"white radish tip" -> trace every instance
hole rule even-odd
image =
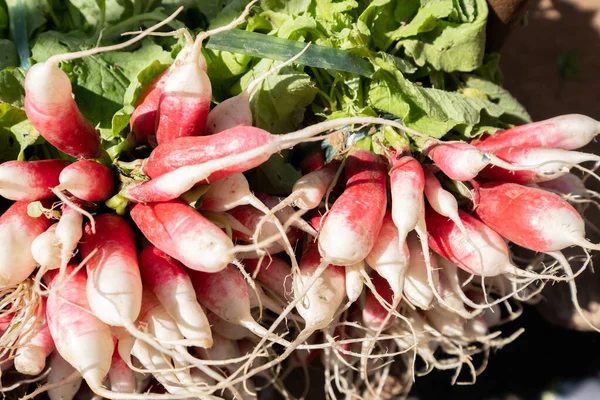
[[[210,80],[207,75],[197,63],[186,63],[171,73],[165,85],[165,93],[174,92],[187,93],[205,96],[210,99],[212,96],[212,92]]]
[[[32,97],[35,103],[47,105],[58,105],[62,106],[67,102],[72,100],[72,86],[67,74],[54,64],[46,62],[36,64],[28,70],[25,80],[25,84],[26,94]]]

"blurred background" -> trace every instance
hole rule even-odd
[[[490,1],[499,12],[489,35],[488,43],[502,50],[501,64],[504,77],[504,85],[526,108],[535,121],[563,114],[579,113],[600,119],[600,0],[528,0],[514,10],[516,15],[511,21],[509,30],[500,21],[516,2],[507,0]],[[590,332],[577,332],[548,322],[532,307],[528,307],[518,322],[525,328],[525,333],[515,341],[490,357],[490,364],[474,386],[450,386],[451,373],[434,373],[416,380],[410,397],[421,399],[543,399],[600,400],[600,334]],[[588,276],[577,280],[579,286],[588,286],[587,290],[600,295],[600,280]],[[600,227],[600,213],[597,208],[588,210],[588,217]],[[586,150],[600,154],[600,146],[596,143]],[[600,188],[597,182],[592,186],[597,192]],[[515,329],[505,326],[507,333]],[[556,317],[562,310],[556,309]],[[600,238],[589,235],[592,240]],[[547,314],[554,311],[551,307]]]

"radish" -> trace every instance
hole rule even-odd
[[[383,224],[373,248],[365,259],[368,265],[372,268],[383,278],[387,281],[391,289],[394,294],[394,298],[401,298],[402,294],[406,271],[408,267],[410,257],[407,244],[405,240],[400,241],[399,236],[399,231],[393,221],[392,214],[388,209],[384,217]],[[404,249],[400,251],[400,242]]]
[[[571,173],[567,173],[551,180],[536,183],[538,187],[555,192],[558,194],[563,194],[587,198],[589,192],[584,183],[579,177]]]
[[[46,318],[46,298],[42,298],[40,305],[40,314],[33,318],[27,321],[21,331],[20,342],[22,342],[17,349],[14,364],[16,370],[22,374],[31,375],[37,375],[45,368],[46,362],[46,358],[51,354],[55,347],[48,325]]]
[[[393,159],[393,165],[390,171],[390,189],[392,202],[391,207],[391,215],[395,225],[398,230],[399,252],[398,256],[402,258],[404,250],[404,243],[409,232],[415,228],[423,212],[424,206],[423,194],[425,185],[425,181],[423,169],[420,163],[410,156],[404,156],[397,160]],[[398,285],[389,281],[395,293],[398,293]]]
[[[476,189],[479,197],[475,213],[485,224],[512,242],[535,251],[544,252],[554,252],[576,245],[588,249],[599,250],[600,246],[589,242],[585,238],[585,224],[583,219],[579,214],[568,202],[557,195],[544,190],[532,188],[511,183],[487,183]]]
[[[388,125],[420,136],[420,134],[394,121],[371,117],[350,117],[325,121],[285,135],[272,135],[258,128],[246,127],[236,127],[220,133],[203,137],[189,137],[177,139],[155,149],[144,167],[145,172],[154,179],[150,181],[129,186],[124,191],[124,196],[135,202],[167,201],[176,198],[200,182],[211,181],[253,168],[264,162],[273,154],[283,149],[292,147],[296,144],[312,140],[313,137],[328,130],[351,124],[379,124]]]
[[[588,161],[600,161],[600,157],[593,154],[558,149],[544,148],[505,147],[494,152],[498,158],[515,165],[527,165],[542,164],[542,166],[530,170],[516,171],[508,171],[502,168],[487,167],[479,173],[480,175],[488,179],[523,184],[536,183],[551,180],[566,174],[573,165]]]
[[[326,163],[324,151],[320,148],[311,152],[301,160],[299,167],[302,175],[306,175],[312,172],[320,169],[326,166]]]
[[[345,273],[346,293],[350,304],[358,300],[363,290],[364,284],[362,274],[365,273],[365,265],[364,260],[360,262],[352,265],[345,266]]]
[[[518,166],[513,165],[489,153],[485,153],[476,147],[467,143],[461,142],[453,142],[440,144],[429,139],[425,144],[423,150],[432,161],[449,177],[454,180],[461,181],[467,181],[473,179],[486,167],[492,165],[511,171],[517,171],[528,170],[539,167],[539,163],[534,165]]]
[[[244,90],[239,94],[225,100],[214,107],[209,113],[207,118],[205,134],[210,135],[238,126],[252,126],[253,119],[252,112],[250,108],[250,99],[255,89],[267,78],[297,60],[306,50],[310,45],[310,43],[305,46],[303,50],[293,57],[285,62],[270,69],[250,82]]]
[[[36,237],[31,246],[31,253],[36,262],[40,265],[41,272],[38,273],[40,279],[47,270],[55,269],[60,267],[61,259],[61,252],[56,234],[56,229],[58,224],[52,224],[47,230]]]
[[[53,192],[49,189],[59,184],[59,175],[64,168],[69,165],[69,161],[59,160],[42,160],[38,161],[8,161],[0,164],[0,196],[4,197],[11,200],[25,200],[32,201],[45,199],[54,197]]]
[[[3,243],[3,248],[0,252],[0,289],[5,289],[14,286],[23,281],[33,272],[37,264],[32,254],[31,249],[32,244],[36,237],[48,229],[52,222],[43,215],[37,218],[30,217],[27,212],[29,201],[17,201],[6,211],[0,217],[0,243]]]
[[[211,331],[227,339],[234,340],[238,340],[249,337],[253,336],[252,332],[243,326],[228,322],[221,318],[217,315],[211,311],[207,311],[207,317],[210,324]]]
[[[117,348],[115,347],[112,358],[110,369],[108,373],[108,377],[111,391],[121,393],[136,393],[137,386],[135,374],[123,360],[119,354]]]
[[[181,137],[202,135],[204,132],[212,98],[212,89],[210,80],[203,67],[197,60],[201,59],[201,50],[204,39],[219,32],[229,30],[242,23],[248,15],[251,7],[255,3],[249,3],[240,16],[225,26],[209,31],[200,33],[196,38],[194,45],[190,50],[190,56],[175,68],[171,68],[165,83],[163,93],[159,101],[156,124],[156,140],[159,145]]]
[[[78,244],[82,237],[83,233],[82,226],[83,222],[83,218],[81,214],[67,205],[63,203],[62,211],[62,215],[59,221],[56,225],[55,235],[60,247],[61,268],[64,268],[72,257],[77,248]]]
[[[530,123],[495,133],[495,134],[479,140],[472,141],[480,150],[494,152],[502,148],[509,147],[542,147],[557,148],[567,150],[573,150],[584,146],[591,142],[600,131],[600,123],[592,118],[579,114],[567,114],[542,121]]]
[[[367,292],[366,302],[362,310],[362,319],[366,327],[371,330],[376,331],[383,325],[382,331],[388,328],[393,324],[393,320],[388,318],[389,311],[383,307],[371,291]],[[388,302],[392,303],[395,294],[386,280],[378,275],[372,279],[372,283],[381,297]]]
[[[196,298],[196,294],[189,276],[179,262],[152,245],[142,251],[139,258],[140,270],[143,282],[147,287],[151,289],[174,320],[184,337],[202,347],[210,347],[212,343],[210,326],[206,316]]]
[[[287,227],[288,226],[294,227],[307,233],[312,236],[316,236],[316,232],[314,228],[297,214],[291,206],[281,206],[284,200],[284,199],[272,196],[262,193],[257,193],[256,196],[262,203],[271,209],[265,218],[269,217],[274,213],[278,220]]]
[[[62,282],[57,282],[58,273],[54,271],[49,271],[44,278],[50,289],[47,305],[47,318],[50,331],[60,355],[81,374],[89,386],[94,392],[106,397],[110,397],[110,393],[106,396],[106,390],[102,388],[102,382],[109,372],[114,345],[110,328],[92,313],[86,295],[87,280],[84,272],[78,272],[68,279]],[[56,284],[61,284],[60,295],[57,290],[52,290]],[[72,275],[73,267],[67,267],[67,272]]]
[[[92,202],[102,201],[108,199],[113,194],[115,187],[113,176],[111,170],[107,167],[99,163],[92,160],[81,160],[71,164],[62,170],[59,177],[60,184],[54,189],[60,191],[67,190],[79,199]]]
[[[232,251],[233,244],[230,238],[217,227],[188,205],[180,201],[170,201],[165,203],[147,204],[136,204],[131,210],[131,217],[141,231],[152,244],[172,257],[180,261],[188,268],[208,272],[218,272],[225,268],[233,259]]]
[[[346,162],[346,171],[347,185],[345,191],[335,202],[322,225],[318,241],[320,254],[327,260],[338,265],[352,265],[364,260],[375,244],[376,239],[383,222],[386,206],[386,171],[384,163],[380,157],[368,151],[362,150],[356,150],[349,155]]]
[[[137,318],[140,311],[142,299],[142,285],[137,256],[134,235],[127,221],[115,214],[102,214],[96,218],[98,232],[93,235],[89,222],[85,227],[80,247],[83,258],[91,257],[87,262],[86,266],[88,277],[86,291],[90,307],[96,317],[105,323],[112,326],[130,326]]]
[[[439,276],[437,264],[435,257],[430,258],[431,267],[428,266],[423,255],[421,244],[418,237],[413,234],[409,234],[407,238],[407,244],[410,256],[408,267],[405,272],[404,287],[404,294],[407,300],[415,306],[421,309],[429,309],[435,296],[434,289],[428,282],[427,269],[431,268],[432,278],[434,286],[438,286]]]
[[[92,124],[80,112],[72,96],[72,87],[68,75],[57,67],[57,63],[93,55],[101,52],[122,49],[140,40],[155,30],[167,24],[184,8],[180,7],[175,13],[133,38],[123,43],[116,45],[96,48],[72,53],[55,55],[40,63],[34,65],[28,70],[25,80],[25,111],[29,120],[37,131],[51,144],[59,150],[76,158],[98,158],[106,154],[100,144],[100,138]]]
[[[189,274],[197,295],[199,302],[218,316],[228,322],[243,326],[258,336],[268,336],[271,340],[287,343],[267,333],[267,330],[255,321],[250,312],[251,307],[249,289],[247,284],[242,274],[233,266],[231,265],[219,272],[211,273],[207,273],[190,270]]]
[[[69,381],[58,386],[50,388],[47,391],[48,397],[52,400],[72,400],[81,386],[82,380],[81,376],[71,364],[64,360],[58,351],[54,351],[51,356],[50,365],[47,381],[49,385],[54,385],[65,380]],[[76,373],[76,375],[72,381],[68,379]]]
[[[255,259],[244,259],[243,262],[245,269],[254,275],[252,276],[268,288],[282,297],[280,298],[286,299],[290,297],[292,293],[292,274],[290,265],[277,256],[276,256],[263,260]]]

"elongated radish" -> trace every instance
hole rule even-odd
[[[83,234],[82,223],[83,225],[83,216],[76,210],[65,204],[63,204],[61,217],[56,226],[55,236],[60,246],[61,267],[66,267],[66,266],[73,255]]]
[[[47,230],[36,237],[31,246],[31,252],[34,259],[40,266],[44,273],[48,270],[59,268],[61,261],[61,253],[56,232],[57,224],[52,224]]]
[[[83,258],[91,256],[86,265],[88,275],[86,292],[91,309],[100,320],[112,326],[125,326],[134,322],[139,315],[142,299],[142,285],[133,231],[126,220],[115,214],[103,214],[96,217],[98,231],[93,235],[89,222],[85,227],[80,247]],[[92,255],[93,251],[98,251]]]
[[[398,230],[398,238],[401,256],[404,249],[404,243],[409,232],[414,229],[417,225],[419,218],[423,211],[424,203],[423,194],[425,185],[425,181],[423,169],[420,163],[410,156],[405,156],[393,161],[392,169],[390,171],[390,189],[392,201],[391,208],[392,218],[395,225]],[[389,282],[396,293],[397,286]]]
[[[19,201],[14,203],[11,207],[0,216],[0,242],[3,246],[0,252],[0,289],[11,287],[25,280],[34,270],[37,265],[31,251],[31,246],[36,237],[48,229],[52,221],[43,215],[37,218],[30,217],[27,212],[29,201]]]
[[[243,276],[234,266],[231,265],[219,272],[211,273],[207,273],[190,270],[189,274],[195,289],[199,302],[218,316],[228,322],[244,326],[256,335],[261,336],[267,335],[267,330],[255,321],[250,312],[250,298],[248,286]]]
[[[196,298],[196,294],[188,274],[179,262],[152,245],[142,251],[139,258],[139,262],[142,279],[145,285],[152,290],[169,314],[174,320],[183,335],[197,346],[204,347],[210,347],[212,343],[211,330],[206,316]]]
[[[349,302],[353,303],[358,300],[363,290],[364,284],[362,276],[365,270],[366,265],[364,261],[351,265],[345,266],[345,274],[346,292]]]
[[[407,244],[410,255],[410,260],[405,274],[404,285],[404,294],[407,300],[417,307],[423,309],[429,309],[435,296],[433,289],[428,283],[427,270],[428,267],[423,256],[422,247],[416,234],[409,234],[407,238]],[[439,275],[437,268],[437,263],[435,257],[431,257],[430,261],[432,270],[433,284],[438,285]]]
[[[103,154],[103,150],[100,145],[100,138],[93,125],[81,114],[72,96],[72,88],[70,80],[66,73],[56,66],[58,62],[89,56],[102,52],[124,48],[140,40],[148,34],[170,22],[183,8],[179,8],[175,13],[133,38],[123,43],[116,45],[91,49],[73,53],[55,55],[29,69],[25,78],[25,111],[31,123],[42,136],[51,144],[64,153],[77,158],[100,158]]]
[[[394,295],[394,298],[400,298],[402,294],[406,272],[409,265],[410,255],[405,239],[399,240],[399,229],[397,229],[392,217],[392,213],[388,210],[385,215],[382,226],[374,246],[367,256],[365,260],[370,267],[374,269],[377,273],[387,281]],[[404,249],[401,252],[400,243]]]
[[[87,279],[84,272],[80,271],[64,282],[58,282],[58,271],[49,271],[44,278],[50,289],[47,305],[47,313],[48,325],[58,351],[63,358],[78,371],[80,372],[92,390],[96,391],[102,387],[102,383],[110,368],[114,345],[110,328],[91,312],[86,293]],[[60,292],[52,290],[55,284],[61,284]],[[73,267],[68,267],[67,271],[70,275],[73,271]]]
[[[386,168],[380,157],[368,151],[362,150],[356,150],[348,156],[345,167],[346,171],[347,185],[345,190],[333,205],[322,226],[318,240],[320,253],[326,259],[336,264],[343,265],[350,265],[363,261],[372,249],[382,225],[386,207]],[[352,242],[352,246],[347,245]]]
[[[63,358],[58,351],[53,351],[50,362],[50,366],[47,380],[48,384],[55,384],[64,380],[76,373],[78,374],[76,369],[67,362]],[[74,379],[59,386],[50,388],[47,393],[50,400],[72,400],[82,384],[82,377],[80,375]]]
[[[576,210],[565,200],[556,194],[543,190],[510,183],[487,183],[477,189],[479,198],[475,213],[485,224],[512,242],[535,251],[546,252],[558,251],[575,245],[590,249],[599,250],[600,246],[589,242],[585,238],[585,222]]]
[[[302,55],[310,45],[309,42],[302,51],[290,59],[270,69],[248,83],[247,87],[239,94],[223,101],[215,106],[208,114],[206,125],[206,134],[211,135],[231,128],[237,126],[252,126],[253,119],[252,112],[250,108],[250,99],[255,89],[267,78],[292,63]]]
[[[559,149],[541,148],[507,147],[495,151],[495,155],[499,158],[509,163],[516,165],[529,165],[544,164],[539,167],[530,170],[514,171],[508,171],[499,167],[487,167],[479,173],[481,176],[493,180],[525,184],[541,182],[551,180],[561,176],[567,173],[573,165],[588,161],[600,161],[600,157],[594,154]]]
[[[479,252],[468,243],[465,236],[451,220],[435,212],[431,207],[427,207],[426,212],[427,226],[429,237],[429,245],[436,253],[451,261],[464,270],[475,275],[483,275],[487,277],[493,277],[505,273],[509,273],[517,276],[532,277],[537,275],[519,269],[511,264],[507,245],[501,236],[488,226],[475,217],[459,209],[459,216],[464,225],[471,240],[478,248]],[[547,276],[538,275],[547,279]]]
[[[270,212],[266,214],[265,219],[274,214],[281,223],[287,226],[294,227],[307,233],[312,236],[316,236],[316,231],[312,226],[298,215],[292,207],[288,206],[281,206],[285,200],[281,198],[268,195],[264,193],[256,193],[257,198],[269,208],[271,208]]]
[[[112,358],[110,369],[108,373],[108,377],[110,384],[110,390],[114,392],[125,393],[136,393],[137,387],[135,373],[123,360],[119,354],[117,348],[115,347]]]
[[[207,311],[207,317],[211,327],[212,331],[225,338],[232,340],[239,340],[244,338],[253,336],[253,333],[243,326],[236,324],[228,322],[220,317],[216,314],[210,311]]]
[[[588,197],[588,191],[583,181],[577,176],[571,173],[567,173],[555,179],[542,182],[538,182],[537,185],[542,188],[548,190],[561,194],[584,197]]]
[[[107,200],[114,192],[115,185],[111,170],[107,167],[99,163],[92,160],[81,160],[71,164],[62,170],[59,177],[60,184],[54,189],[59,190],[67,190],[79,199],[92,202]]]
[[[384,330],[390,327],[394,321],[392,318],[385,321],[388,315],[389,311],[383,307],[371,291],[367,292],[366,302],[362,310],[362,318],[366,327],[376,332],[384,322],[386,322],[382,330]],[[381,297],[391,304],[394,297],[394,293],[386,280],[380,276],[376,276],[372,279],[372,283]]]
[[[281,298],[286,299],[290,297],[292,293],[292,274],[290,265],[277,256],[269,258],[262,259],[243,259],[244,268],[265,286],[274,292],[278,294]]]
[[[332,162],[321,168],[302,176],[294,185],[292,189],[292,194],[285,199],[281,201],[281,205],[274,208],[272,212],[277,212],[279,209],[291,204],[303,210],[311,210],[319,206],[334,178],[339,167],[339,162]]]
[[[303,176],[320,169],[325,167],[326,163],[324,151],[319,148],[316,150],[314,150],[304,157],[300,163],[299,167],[301,172]]]
[[[505,147],[545,147],[572,150],[582,147],[591,142],[600,131],[600,122],[581,114],[568,114],[537,122],[530,123],[499,132],[480,140],[474,140],[473,142],[480,150],[493,152]]]
[[[40,315],[33,319],[33,321],[28,321],[22,329],[23,335],[20,339],[21,345],[17,348],[16,355],[14,362],[15,369],[22,374],[31,375],[36,375],[40,373],[46,365],[46,357],[51,354],[55,347],[48,325],[46,318],[46,298],[43,298],[41,303]]]
[[[53,192],[49,189],[59,184],[59,175],[64,168],[69,165],[69,161],[59,160],[19,161],[8,161],[0,164],[0,196],[4,197],[11,200],[23,200],[34,201],[54,197]]]
[[[233,258],[231,251],[233,247],[232,241],[226,234],[191,207],[180,201],[170,201],[165,203],[147,204],[136,204],[131,210],[131,216],[138,227],[150,242],[165,253],[180,261],[189,268],[201,271],[212,272],[217,272],[225,268]]]
[[[394,121],[371,117],[349,117],[325,121],[288,134],[275,136],[257,128],[247,127],[236,127],[220,133],[203,137],[195,137],[181,138],[156,148],[148,160],[144,169],[153,179],[147,182],[129,186],[124,190],[123,195],[131,200],[139,202],[166,201],[178,197],[198,183],[208,180],[220,179],[235,173],[242,172],[257,166],[268,159],[271,155],[283,149],[292,147],[296,144],[312,140],[316,136],[331,129],[350,124],[377,124],[388,125],[417,135],[421,134]],[[210,146],[204,145],[210,142]]]
[[[244,21],[250,10],[251,5],[248,5],[240,16],[228,24],[214,30],[200,33],[197,37],[187,60],[182,64],[171,70],[165,83],[163,93],[160,99],[157,112],[156,133],[156,139],[159,145],[181,137],[202,135],[204,132],[212,98],[212,88],[210,80],[202,65],[197,61],[201,56],[202,43],[204,39],[219,32],[229,30],[240,24]]]

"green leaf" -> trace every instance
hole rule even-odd
[[[5,103],[18,108],[23,108],[25,95],[24,86],[25,72],[19,68],[6,68],[0,72],[0,103]]]
[[[412,56],[418,66],[431,65],[434,69],[448,72],[457,71],[467,72],[472,71],[482,65],[485,47],[485,30],[488,12],[487,3],[483,0],[477,0],[476,6],[477,16],[473,22],[464,23],[442,20],[437,21],[435,28],[425,33],[421,33],[415,38],[404,39],[402,43],[408,55]]]
[[[206,48],[221,50],[280,61],[286,61],[300,52],[307,45],[304,43],[270,36],[258,33],[237,30],[233,30],[214,35],[207,44]],[[296,62],[305,65],[320,68],[344,71],[368,77],[372,74],[373,70],[370,64],[365,60],[347,51],[312,44]]]
[[[259,2],[262,9],[266,10],[270,10],[280,12],[294,17],[306,12],[312,4],[312,0],[263,0]]]
[[[294,131],[303,120],[306,107],[313,102],[316,95],[317,89],[307,74],[285,69],[277,75],[268,77],[254,94],[251,99],[251,107],[256,126],[275,134],[280,134]],[[264,60],[260,63],[269,63],[269,60]]]
[[[23,159],[25,149],[29,146],[36,142],[39,135],[33,128],[27,119],[24,110],[6,103],[0,103],[0,162],[17,159]]]
[[[473,75],[466,74],[464,75],[466,88],[478,90],[493,102],[499,105],[503,110],[503,115],[502,119],[512,124],[522,124],[531,122],[531,118],[524,107],[505,89],[493,83]]]
[[[0,70],[9,67],[14,67],[19,65],[19,59],[16,47],[12,41],[7,39],[0,39]]]
[[[15,138],[19,145],[19,153],[17,158],[20,160],[24,160],[25,156],[24,152],[26,148],[36,143],[40,137],[39,133],[35,129],[29,120],[24,120],[12,126],[10,130],[13,134]]]

